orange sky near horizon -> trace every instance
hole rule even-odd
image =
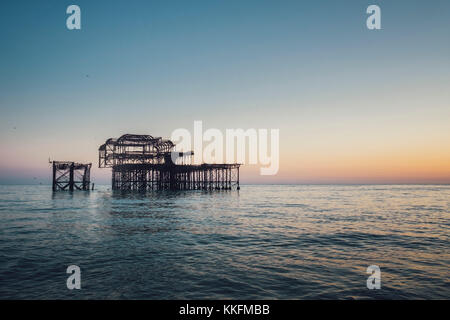
[[[450,149],[442,148],[440,144],[416,147],[386,146],[382,148],[359,148],[354,142],[348,149],[336,146],[323,149],[309,149],[305,146],[296,150],[287,148],[284,144],[281,145],[280,154],[279,172],[274,176],[261,176],[259,172],[260,165],[244,165],[241,169],[241,179],[243,183],[407,183],[450,183]],[[33,182],[33,177],[38,177],[39,182],[50,178],[51,170],[47,162],[48,149],[37,145],[30,148],[24,148],[16,153],[6,153],[0,163],[0,171],[2,175],[20,176]],[[53,159],[70,160],[93,163],[92,178],[99,183],[108,183],[110,179],[110,169],[97,169],[97,151],[95,142],[90,147],[86,146],[82,152],[75,147],[69,152],[63,148],[56,150],[52,148]],[[37,158],[36,152],[40,152],[39,161],[28,162],[29,157]]]

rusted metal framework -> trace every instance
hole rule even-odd
[[[125,134],[119,138],[108,139],[99,149],[99,168],[112,168],[112,189],[117,190],[137,190],[141,191],[152,190],[190,190],[194,189],[215,190],[230,190],[234,188],[239,189],[239,170],[240,164],[208,164],[192,165],[193,152],[174,152],[175,145],[172,141],[146,135]]]
[[[83,164],[74,162],[66,161],[52,161],[53,173],[53,180],[52,187],[53,191],[64,190],[89,190],[90,186],[90,171],[92,164]]]

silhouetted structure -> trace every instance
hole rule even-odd
[[[53,169],[53,180],[52,187],[53,191],[64,190],[89,190],[90,182],[90,175],[91,163],[87,164],[82,164],[73,162],[63,161],[52,161]]]
[[[239,190],[239,170],[240,164],[210,164],[192,165],[193,152],[174,152],[175,145],[172,141],[146,135],[125,134],[119,138],[109,138],[99,149],[99,168],[112,167],[112,189],[117,190],[159,190],[163,189],[178,190],[201,189],[209,190],[216,189],[230,190],[235,187]]]

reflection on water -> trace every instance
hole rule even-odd
[[[378,186],[243,186],[240,191],[204,192],[200,191],[156,192],[146,194],[113,192],[102,186],[91,192],[52,192],[48,186],[0,186],[0,298],[87,298],[210,299],[233,298],[245,299],[374,298],[450,298],[449,273],[450,186]],[[66,287],[66,267],[72,264],[81,266],[82,291],[69,291]],[[373,264],[381,266],[382,290],[367,290],[366,285],[366,268]]]

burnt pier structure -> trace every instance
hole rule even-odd
[[[193,152],[174,152],[175,145],[172,141],[148,135],[125,134],[118,138],[111,138],[99,147],[99,168],[112,168],[112,190],[137,190],[141,191],[154,190],[193,190],[197,189],[210,190],[224,190],[239,189],[239,170],[240,164],[192,164]]]
[[[67,161],[53,161],[52,164],[53,172],[52,187],[53,191],[66,190],[72,191],[77,190],[89,190],[90,186],[90,175],[91,163],[85,164]]]

